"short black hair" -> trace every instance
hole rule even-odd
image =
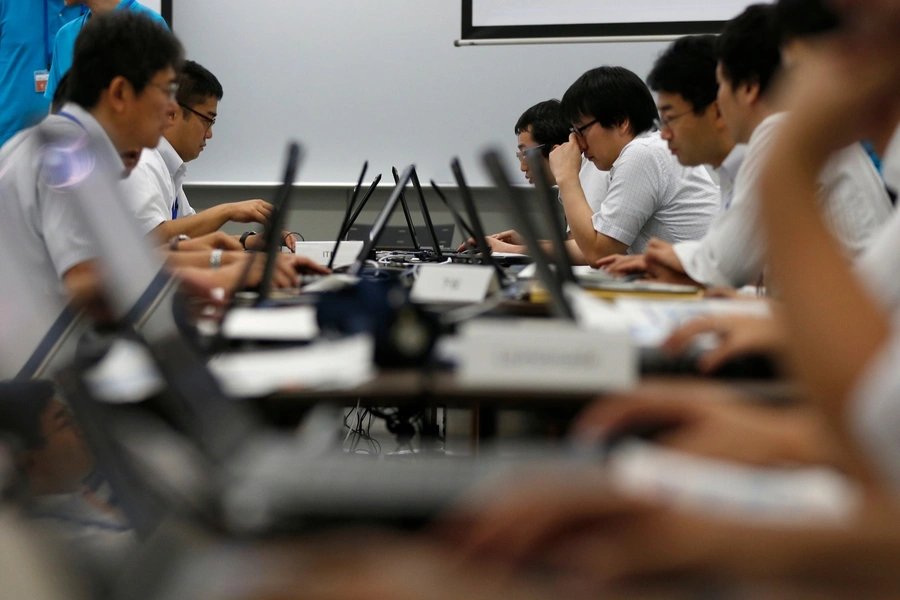
[[[42,448],[46,442],[41,430],[41,417],[55,394],[55,385],[50,380],[15,380],[0,382],[0,435],[10,440],[17,446],[17,451],[26,451]]]
[[[70,72],[66,72],[59,81],[53,95],[50,110],[51,114],[56,114],[60,112],[65,104],[68,102],[68,93]]]
[[[694,35],[678,39],[665,50],[656,61],[647,79],[649,87],[655,92],[677,94],[692,105],[694,113],[701,114],[716,100],[718,89],[716,77],[717,56],[716,51],[716,35]]]
[[[535,142],[543,146],[540,150],[545,157],[549,155],[554,145],[562,145],[568,141],[570,133],[570,125],[561,117],[559,100],[551,99],[537,104],[526,110],[520,117],[515,126],[515,135],[530,129],[530,133]]]
[[[717,57],[723,73],[732,86],[759,84],[760,94],[765,94],[778,73],[781,65],[780,32],[774,5],[757,4],[750,6],[739,16],[726,23],[717,43]]]
[[[68,93],[69,99],[86,109],[95,107],[103,90],[107,89],[115,77],[123,77],[130,83],[137,93],[141,93],[155,75],[168,67],[179,70],[183,59],[183,50],[179,40],[161,24],[140,13],[123,10],[117,10],[101,15],[94,15],[82,29],[76,40]]]
[[[177,77],[178,87],[177,102],[181,105],[192,107],[203,103],[212,97],[221,100],[224,94],[223,89],[218,79],[208,70],[194,61],[185,60]],[[190,112],[185,110],[185,118],[189,118]]]
[[[841,18],[826,0],[778,0],[775,6],[776,13],[780,28],[782,46],[796,39],[812,37],[833,32],[839,29],[841,25]]]
[[[601,126],[608,129],[623,124],[626,120],[630,122],[631,133],[636,136],[652,129],[658,114],[653,97],[646,85],[636,74],[622,67],[603,66],[588,71],[572,84],[563,97],[561,104],[561,116],[568,122],[574,122],[580,117],[590,117],[596,119]]]

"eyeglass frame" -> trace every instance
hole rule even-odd
[[[147,84],[160,90],[167,95],[170,100],[174,100],[177,96],[180,86],[178,82],[173,82],[167,86],[161,84],[155,83],[151,81]]]
[[[572,127],[568,130],[579,138],[584,139],[584,132],[588,129],[594,125],[599,123],[599,119],[596,118],[579,127],[572,124]]]
[[[680,118],[694,112],[693,110],[688,110],[672,117],[664,118],[660,117],[653,120],[654,126],[659,130],[667,129],[671,129],[671,123]]]
[[[529,151],[542,148],[549,144],[545,143],[539,145],[526,148],[522,150],[518,150],[516,153],[516,157],[519,161],[521,163],[525,162],[529,157],[525,154]]]
[[[216,118],[214,117],[212,118],[178,101],[178,105],[182,108],[192,113],[200,118],[204,122],[206,130],[209,131],[216,123]]]

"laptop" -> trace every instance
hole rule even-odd
[[[368,168],[368,161],[365,160],[361,173],[346,210],[345,215],[341,223],[332,254],[327,266],[331,270],[334,266],[334,261],[337,255],[341,242],[345,239],[350,229],[358,216],[379,184],[382,176],[380,174],[375,178],[357,207],[356,201],[361,190],[362,184]]]

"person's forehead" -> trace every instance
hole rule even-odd
[[[659,91],[657,95],[657,107],[660,112],[684,107],[689,104],[680,93],[668,92]]]

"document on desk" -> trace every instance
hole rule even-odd
[[[310,341],[319,335],[315,306],[301,305],[299,306],[263,308],[242,307],[234,308],[226,315],[222,328],[223,337],[227,339],[239,339],[269,341]]]
[[[649,348],[660,346],[677,328],[691,320],[702,316],[730,314],[763,317],[771,316],[771,312],[767,303],[760,300],[711,299],[695,300],[665,300],[619,299],[614,303],[623,320],[628,323],[632,339],[638,346]]]
[[[333,341],[323,341],[297,348],[220,355],[209,362],[209,368],[227,394],[236,397],[259,397],[287,389],[344,389],[360,386],[376,375],[373,361],[374,343],[370,335],[358,335],[349,338]]]

